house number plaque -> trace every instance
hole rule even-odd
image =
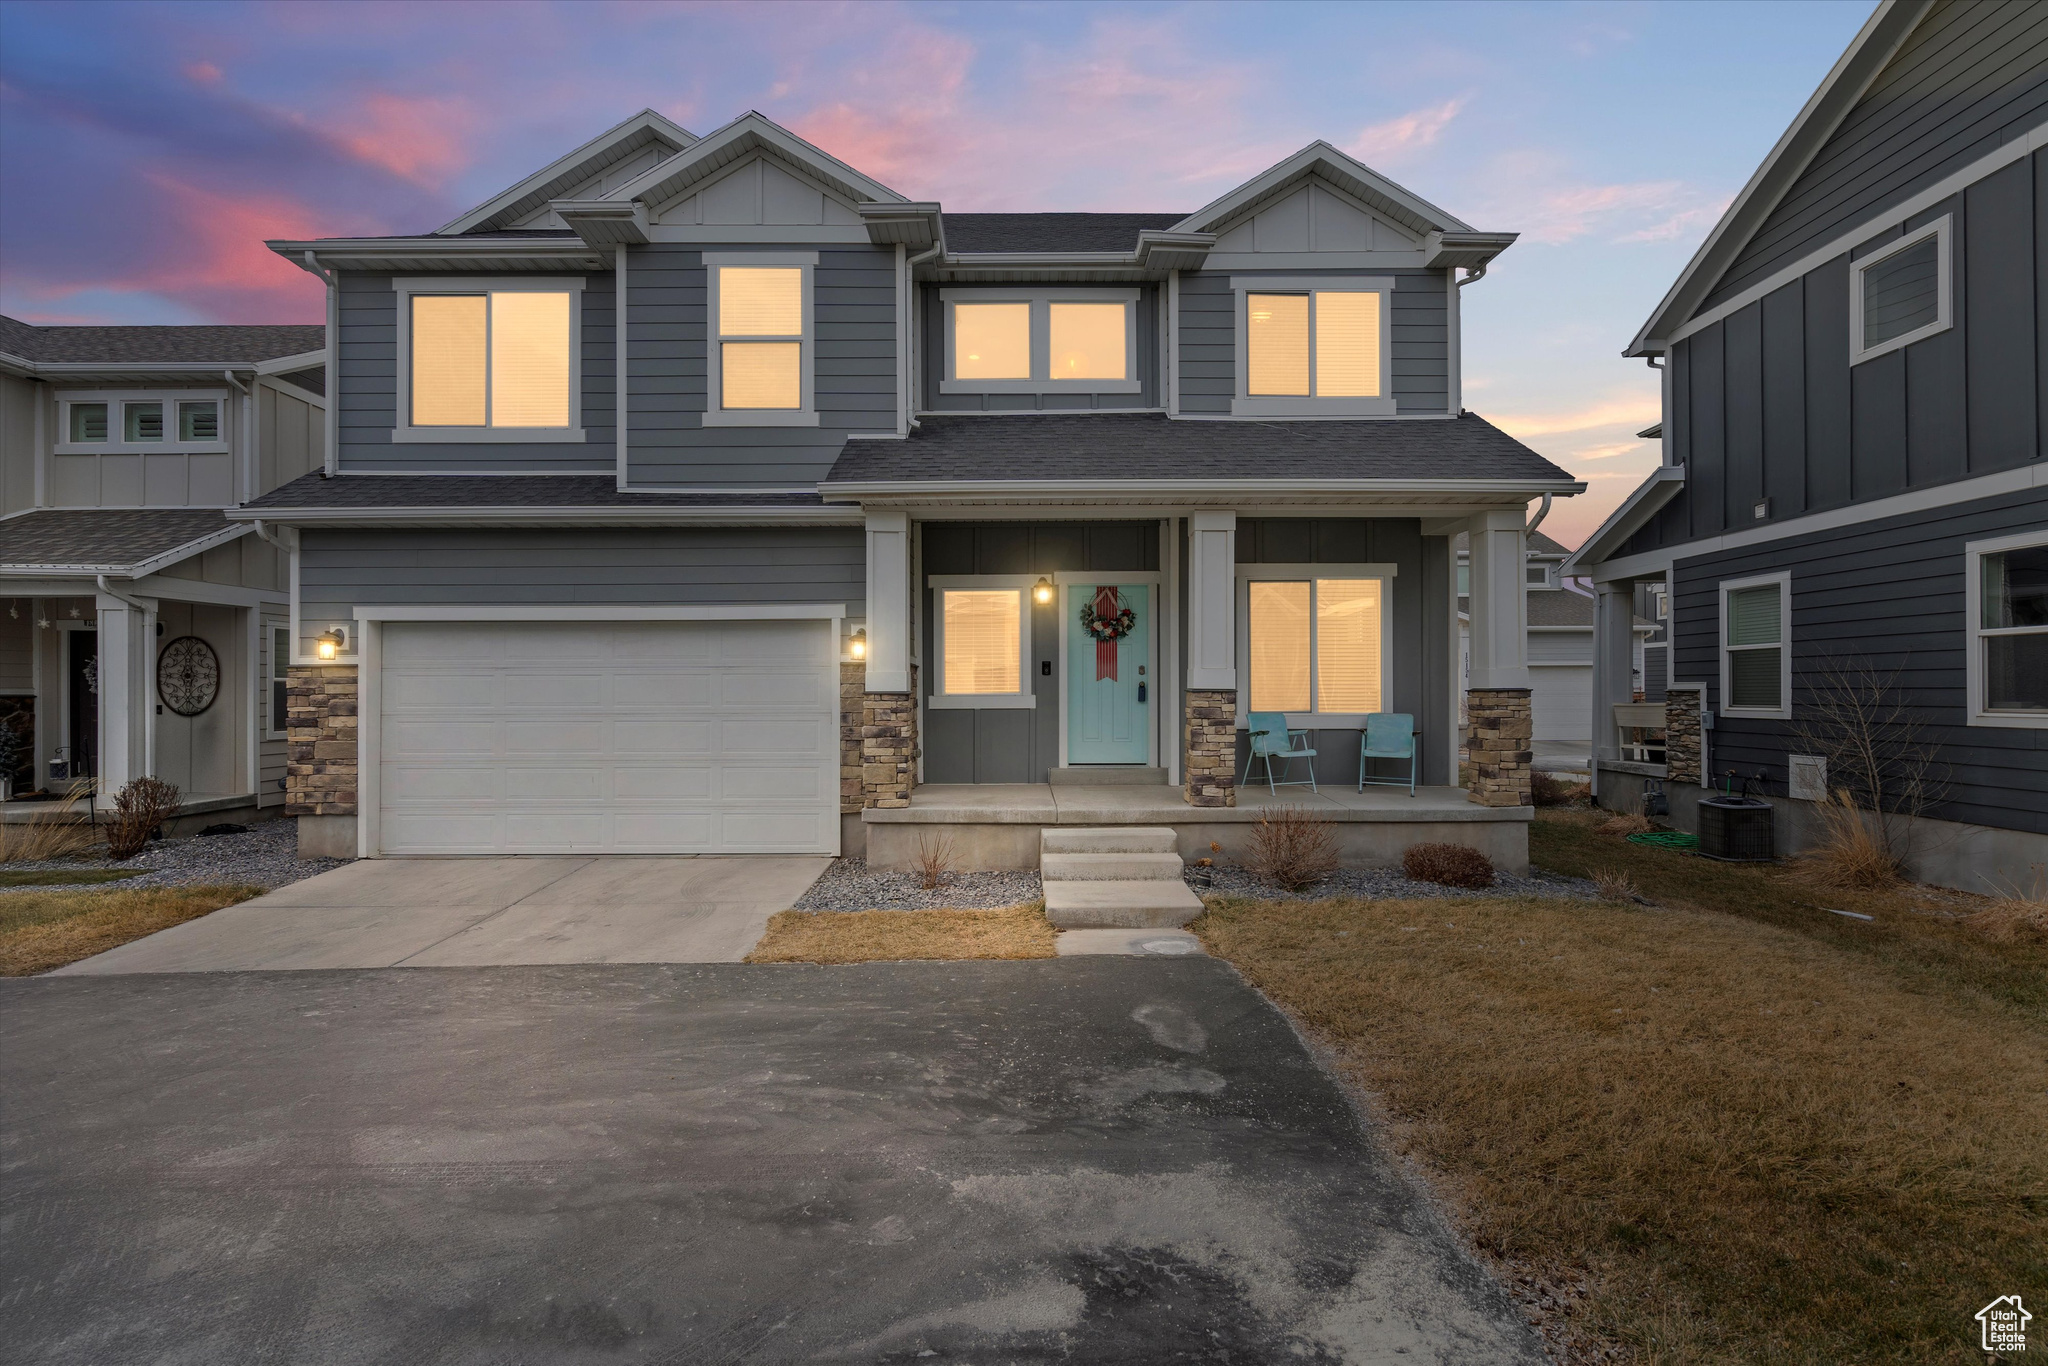
[[[173,639],[161,651],[158,662],[157,685],[160,698],[176,714],[189,717],[204,713],[217,699],[220,680],[220,668],[217,654],[207,642],[195,635]]]

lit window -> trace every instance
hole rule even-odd
[[[164,440],[164,405],[160,402],[124,403],[124,419],[123,435],[126,442],[160,442]]]
[[[1247,363],[1248,394],[1255,396],[1309,396],[1309,295],[1254,294],[1248,296]]]
[[[1729,713],[1788,717],[1790,680],[1786,601],[1789,590],[1789,576],[1779,575],[1765,581],[1748,581],[1722,585],[1723,709]]]
[[[1246,297],[1246,386],[1250,397],[1378,398],[1382,396],[1382,294],[1377,291],[1316,291],[1293,293],[1249,293]]]
[[[960,699],[951,705],[1022,705],[1029,700],[1029,676],[1025,658],[1029,645],[1028,615],[1024,603],[1027,587],[942,587],[937,590],[940,673],[934,702],[946,706],[945,698]]]
[[[1055,293],[972,287],[942,292],[947,329],[946,372],[941,381],[941,392],[1137,392],[1141,387],[1135,376],[1135,313],[1138,289],[1098,287]]]
[[[2048,726],[2048,533],[2036,532],[1994,543],[1969,547],[1974,561],[1972,639],[1972,724]]]
[[[955,376],[964,379],[1028,380],[1031,376],[1030,359],[1030,303],[966,304],[954,305]]]
[[[108,405],[104,403],[72,403],[70,407],[69,440],[73,442],[103,442],[108,440]]]
[[[1385,583],[1380,579],[1332,579],[1304,580],[1252,580],[1247,586],[1249,710],[1330,714],[1372,713],[1382,710]]]
[[[1055,380],[1119,380],[1127,378],[1126,306],[1120,303],[1053,303],[1049,307],[1050,364],[1048,378]]]
[[[220,439],[219,406],[216,401],[185,401],[179,403],[179,441],[184,442],[212,442]]]
[[[720,407],[727,410],[796,410],[802,408],[803,270],[799,267],[719,267],[718,325],[721,363]]]
[[[1851,352],[1852,363],[1883,355],[1950,327],[1950,290],[1948,249],[1949,219],[1945,216],[1856,261],[1851,296],[1852,323]]]
[[[411,423],[414,427],[568,428],[571,422],[572,308],[569,292],[509,291],[471,294],[415,294],[410,297]]]

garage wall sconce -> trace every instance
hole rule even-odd
[[[1041,576],[1034,586],[1032,592],[1034,601],[1040,605],[1048,605],[1053,602],[1055,593],[1053,584],[1045,577]]]
[[[849,642],[849,653],[851,658],[855,660],[865,660],[867,648],[867,637],[864,629],[859,629],[852,633]]]
[[[346,629],[335,625],[316,638],[316,655],[322,662],[335,660],[346,643]]]

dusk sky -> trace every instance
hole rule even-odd
[[[44,323],[320,322],[320,285],[263,249],[264,238],[427,232],[644,106],[702,134],[754,108],[906,195],[957,210],[1191,211],[1316,138],[1326,139],[1477,227],[1523,236],[1465,296],[1465,403],[1590,482],[1589,494],[1560,505],[1544,528],[1575,546],[1655,463],[1653,448],[1632,434],[1658,418],[1656,375],[1618,353],[1872,9],[1869,3],[1172,4],[778,4],[532,3],[0,4],[0,312]]]

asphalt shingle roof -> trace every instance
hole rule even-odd
[[[329,478],[315,472],[295,479],[243,505],[251,509],[443,507],[734,507],[738,508],[821,506],[823,500],[815,493],[706,494],[621,492],[613,475],[423,476],[340,475]]]
[[[243,365],[320,350],[325,346],[325,327],[296,325],[240,325],[38,326],[0,315],[0,350],[34,361],[49,363],[172,363],[217,362]]]
[[[1452,419],[1424,421],[1188,421],[1147,414],[926,417],[905,441],[848,441],[827,479],[828,483],[938,481],[1256,479],[1571,479],[1566,472],[1474,414]]]
[[[1185,213],[950,213],[943,214],[946,245],[954,253],[1062,251],[1128,252],[1136,250],[1138,233],[1145,229],[1167,229],[1186,218]]]
[[[89,509],[85,510],[38,510],[0,521],[0,564],[16,567],[108,570],[125,569],[226,529],[229,524],[221,512],[213,509]]]

